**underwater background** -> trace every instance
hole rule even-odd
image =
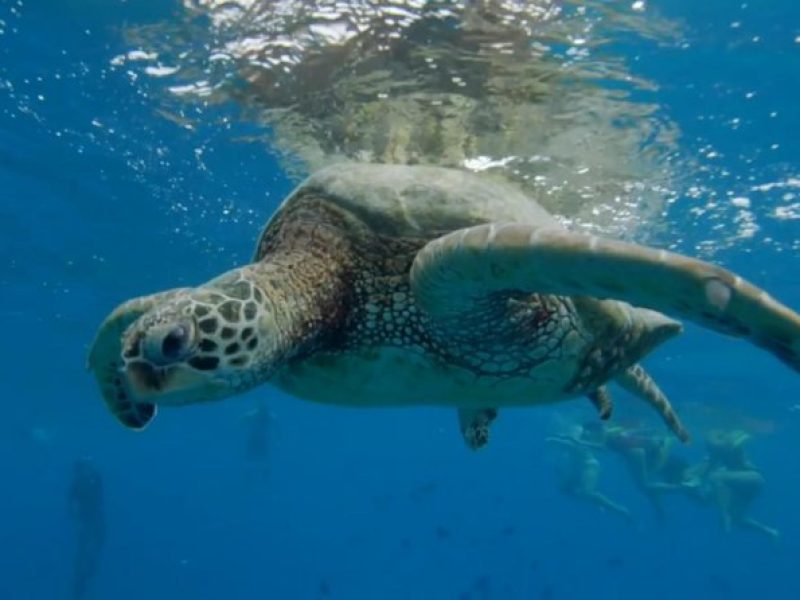
[[[0,7],[0,359],[3,383],[0,452],[2,459],[0,600],[70,598],[77,536],[68,501],[75,460],[88,458],[102,476],[105,537],[85,598],[352,598],[754,598],[800,598],[800,479],[800,379],[782,364],[752,346],[692,327],[645,361],[696,436],[693,444],[674,450],[691,461],[703,458],[703,433],[713,428],[744,429],[753,435],[747,450],[766,480],[751,514],[781,531],[779,544],[746,529],[723,533],[716,511],[678,496],[664,497],[665,518],[659,522],[617,458],[601,452],[601,489],[632,510],[635,526],[560,492],[554,471],[557,458],[544,440],[561,423],[593,415],[584,402],[501,411],[487,448],[473,453],[463,445],[452,408],[354,409],[301,402],[266,386],[225,402],[164,410],[146,432],[127,432],[108,413],[84,360],[95,329],[110,309],[127,298],[181,285],[195,285],[250,259],[260,227],[298,180],[285,148],[269,141],[270,123],[244,108],[248,95],[177,103],[161,76],[173,76],[170,65],[155,64],[149,45],[171,41],[175,61],[211,50],[216,40],[178,27],[189,10],[198,13],[212,2],[133,0],[1,0]],[[619,27],[598,52],[611,52],[646,84],[627,89],[614,77],[591,80],[617,97],[655,107],[646,117],[659,124],[657,158],[643,151],[652,174],[670,172],[662,203],[627,232],[633,238],[710,259],[742,274],[794,308],[800,307],[800,6],[793,0],[760,1],[585,2],[592,14],[664,19],[643,36]],[[619,392],[619,419],[645,423],[660,433],[660,421]],[[270,412],[264,448],[252,451],[253,410]],[[562,55],[574,58],[586,43],[574,37]],[[203,79],[202,69],[193,63],[185,78]],[[565,13],[585,3],[563,2]]]

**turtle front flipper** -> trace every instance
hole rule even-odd
[[[473,409],[460,408],[458,411],[459,426],[463,437],[468,447],[473,450],[478,450],[487,444],[489,440],[491,423],[497,418],[498,412],[496,408]]]
[[[733,336],[742,337],[772,353],[796,371],[800,371],[800,315],[770,297],[767,293],[728,271],[708,263],[663,250],[571,232],[560,228],[511,223],[481,225],[455,231],[429,242],[416,256],[410,273],[414,294],[421,308],[432,317],[443,322],[455,322],[468,311],[475,301],[497,291],[516,290],[534,293],[612,299],[686,318],[708,328]]]
[[[129,400],[131,395],[119,373],[122,363],[122,337],[128,326],[142,315],[161,303],[172,299],[186,289],[176,289],[130,300],[118,306],[102,323],[91,346],[86,367],[94,373],[107,407],[119,422],[131,429],[142,430],[155,417],[157,410],[154,404],[133,402]]]
[[[673,433],[683,442],[689,442],[690,436],[670,402],[649,374],[639,364],[630,367],[614,379],[618,384],[632,394],[646,401],[656,410]]]

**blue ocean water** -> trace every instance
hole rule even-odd
[[[0,3],[0,309],[3,418],[0,423],[3,484],[0,499],[0,599],[70,598],[76,532],[67,500],[75,459],[89,456],[103,476],[106,536],[87,598],[463,598],[798,598],[800,460],[797,374],[748,345],[689,326],[685,335],[654,353],[647,363],[692,428],[736,425],[754,433],[748,451],[767,481],[752,514],[782,531],[779,545],[750,531],[722,532],[716,512],[678,497],[665,497],[666,519],[660,524],[616,458],[603,455],[602,489],[632,509],[637,527],[559,492],[545,436],[560,407],[503,411],[487,448],[474,454],[463,447],[451,408],[357,410],[304,403],[266,387],[224,402],[165,411],[145,433],[127,432],[110,417],[85,366],[86,351],[99,322],[118,302],[145,292],[198,283],[249,260],[260,226],[294,185],[267,147],[241,141],[260,132],[246,117],[231,119],[230,106],[210,107],[190,129],[161,116],[158,87],[128,68],[110,68],[110,60],[133,47],[122,31],[132,26],[176,18],[180,4],[150,0],[5,0]],[[620,37],[613,48],[628,58],[636,72],[660,84],[651,94],[681,131],[681,151],[704,161],[665,216],[683,238],[665,240],[688,254],[718,240],[712,259],[758,283],[792,307],[800,307],[800,210],[793,199],[799,185],[800,6],[791,0],[752,2],[663,0],[647,3],[680,24],[686,43],[668,45]],[[262,400],[272,412],[265,465],[247,461],[248,411]],[[700,439],[680,452],[693,461],[704,455]],[[747,213],[718,211],[712,204],[748,208]],[[753,218],[758,226],[748,235],[737,235]],[[704,199],[692,204],[695,183]]]

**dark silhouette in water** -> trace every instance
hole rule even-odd
[[[243,419],[247,426],[247,435],[245,445],[245,454],[248,465],[248,476],[265,479],[269,471],[270,435],[271,424],[275,417],[265,404],[261,403],[243,415]]]
[[[393,501],[393,497],[389,494],[381,494],[374,497],[372,501],[373,505],[375,509],[381,511],[385,511],[389,509]]]
[[[473,595],[477,600],[489,600],[491,596],[492,581],[489,575],[482,575],[477,577],[473,583],[472,589]]]
[[[508,525],[501,529],[501,534],[505,536],[509,536],[513,535],[516,531],[516,528],[512,525]]]
[[[491,590],[491,578],[487,575],[482,575],[477,577],[473,582],[470,590],[462,592],[457,596],[458,600],[488,600],[492,597]]]
[[[547,582],[542,588],[539,595],[540,600],[552,600],[555,595],[554,589],[552,585]]]
[[[436,491],[438,487],[438,483],[435,481],[428,481],[418,486],[411,491],[409,495],[410,499],[414,501],[419,501],[426,497],[430,496]]]
[[[72,594],[73,600],[85,598],[91,580],[95,575],[105,537],[105,522],[103,510],[103,489],[102,476],[90,459],[85,458],[75,461],[68,497],[70,515],[77,527],[77,542],[73,573]]]

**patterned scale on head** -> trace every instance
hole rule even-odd
[[[142,398],[157,394],[160,404],[182,404],[212,399],[251,387],[261,375],[250,366],[258,362],[258,356],[268,351],[260,335],[268,319],[263,292],[247,279],[247,270],[241,269],[211,282],[204,287],[186,291],[154,307],[131,325],[124,334],[122,345],[123,368],[136,396]]]

